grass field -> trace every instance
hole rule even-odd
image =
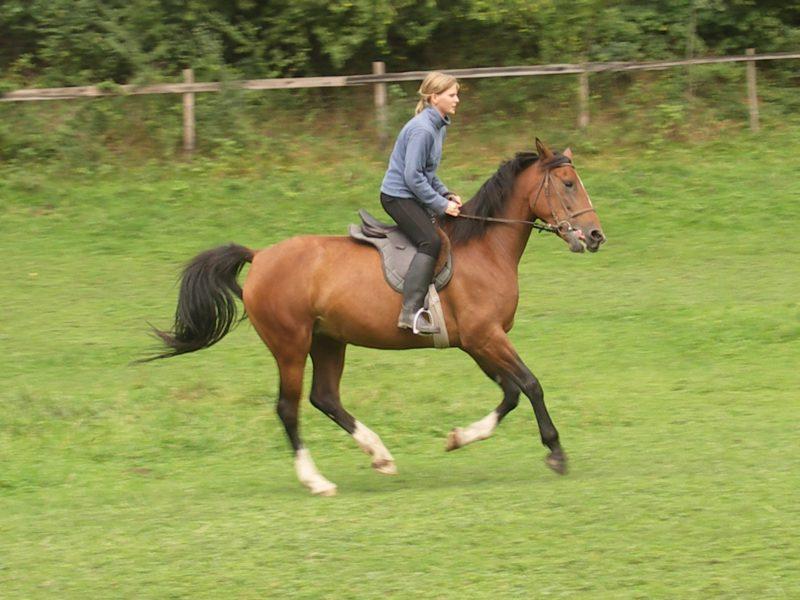
[[[399,477],[377,475],[350,438],[305,402],[302,430],[321,472],[340,486],[337,498],[313,498],[296,482],[287,441],[274,411],[277,376],[272,359],[247,323],[211,350],[155,364],[128,366],[152,348],[145,321],[167,327],[175,305],[175,278],[182,263],[200,251],[231,240],[258,248],[297,233],[343,233],[360,205],[380,212],[376,197],[385,155],[324,140],[310,150],[298,146],[237,170],[201,160],[175,166],[102,167],[67,173],[48,168],[4,168],[0,177],[0,351],[0,597],[279,598],[800,598],[800,454],[799,450],[800,264],[797,241],[800,192],[800,128],[787,127],[758,137],[736,132],[710,141],[665,145],[656,152],[603,145],[589,155],[576,146],[576,161],[610,240],[597,255],[573,255],[555,238],[534,235],[520,267],[521,301],[512,341],[545,388],[545,398],[571,460],[571,473],[561,478],[546,469],[532,411],[524,401],[489,440],[446,455],[445,433],[486,415],[500,399],[500,391],[459,351],[382,352],[350,347],[342,386],[344,405],[381,436],[398,461]],[[482,146],[480,132],[459,133],[452,132],[440,175],[466,197],[525,139],[509,135]]]

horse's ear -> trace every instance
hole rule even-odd
[[[553,152],[537,137],[535,141],[536,145],[537,152],[539,156],[545,159],[549,159],[553,157]]]
[[[571,148],[566,148],[568,149],[564,150],[563,155],[570,159],[571,161],[573,158],[573,154],[571,150]]]

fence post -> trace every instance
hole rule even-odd
[[[698,0],[691,0],[690,13],[690,22],[687,34],[686,60],[694,58],[695,39],[697,35],[697,4]],[[686,96],[687,100],[691,102],[694,98],[694,84],[692,74],[692,67],[687,64],[686,71],[688,84]]]
[[[194,113],[195,95],[192,91],[183,94],[183,149],[186,153],[190,154],[194,151],[196,142],[195,135],[195,117]],[[194,83],[194,78],[193,69],[183,69],[184,83]]]
[[[589,125],[589,91],[588,72],[584,71],[579,74],[579,111],[578,124],[579,128],[584,129]]]
[[[755,60],[747,61],[746,69],[748,93],[748,99],[750,122],[750,127],[751,131],[755,132],[759,131],[759,114],[756,81],[756,71]],[[748,48],[745,53],[750,56],[755,55],[755,48]]]
[[[376,83],[374,86],[374,101],[376,112],[376,120],[379,145],[384,148],[388,140],[387,123],[387,112],[386,108],[387,100],[387,88],[385,83]],[[382,61],[374,61],[372,64],[372,73],[375,75],[381,75],[385,74],[385,63]]]

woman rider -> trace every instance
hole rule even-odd
[[[432,72],[426,76],[418,91],[421,98],[416,106],[416,114],[400,131],[389,160],[389,165],[381,185],[381,205],[416,247],[418,251],[411,263],[403,285],[403,301],[397,327],[412,329],[417,313],[422,309],[427,290],[431,282],[441,243],[434,221],[436,215],[448,214],[457,217],[462,203],[460,196],[450,192],[435,174],[441,159],[446,128],[459,102],[459,85],[455,77],[438,72]],[[424,334],[437,333],[439,329],[425,319],[417,318],[417,332]]]

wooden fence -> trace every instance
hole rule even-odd
[[[0,102],[42,101],[113,96],[163,94],[182,94],[184,111],[184,149],[191,152],[195,146],[194,94],[208,92],[220,92],[224,89],[263,90],[373,85],[378,127],[381,136],[385,136],[387,94],[385,84],[404,81],[421,80],[428,71],[386,73],[384,62],[374,62],[372,74],[346,76],[262,79],[228,82],[195,82],[192,69],[183,70],[184,83],[145,85],[111,85],[24,89],[8,92],[0,96]],[[758,100],[755,65],[757,61],[799,59],[800,52],[756,54],[752,48],[744,55],[666,61],[563,64],[457,69],[444,71],[460,79],[579,74],[578,96],[579,100],[578,124],[582,129],[589,125],[589,75],[596,73],[670,69],[710,64],[746,62],[747,95],[751,130],[759,130]]]

